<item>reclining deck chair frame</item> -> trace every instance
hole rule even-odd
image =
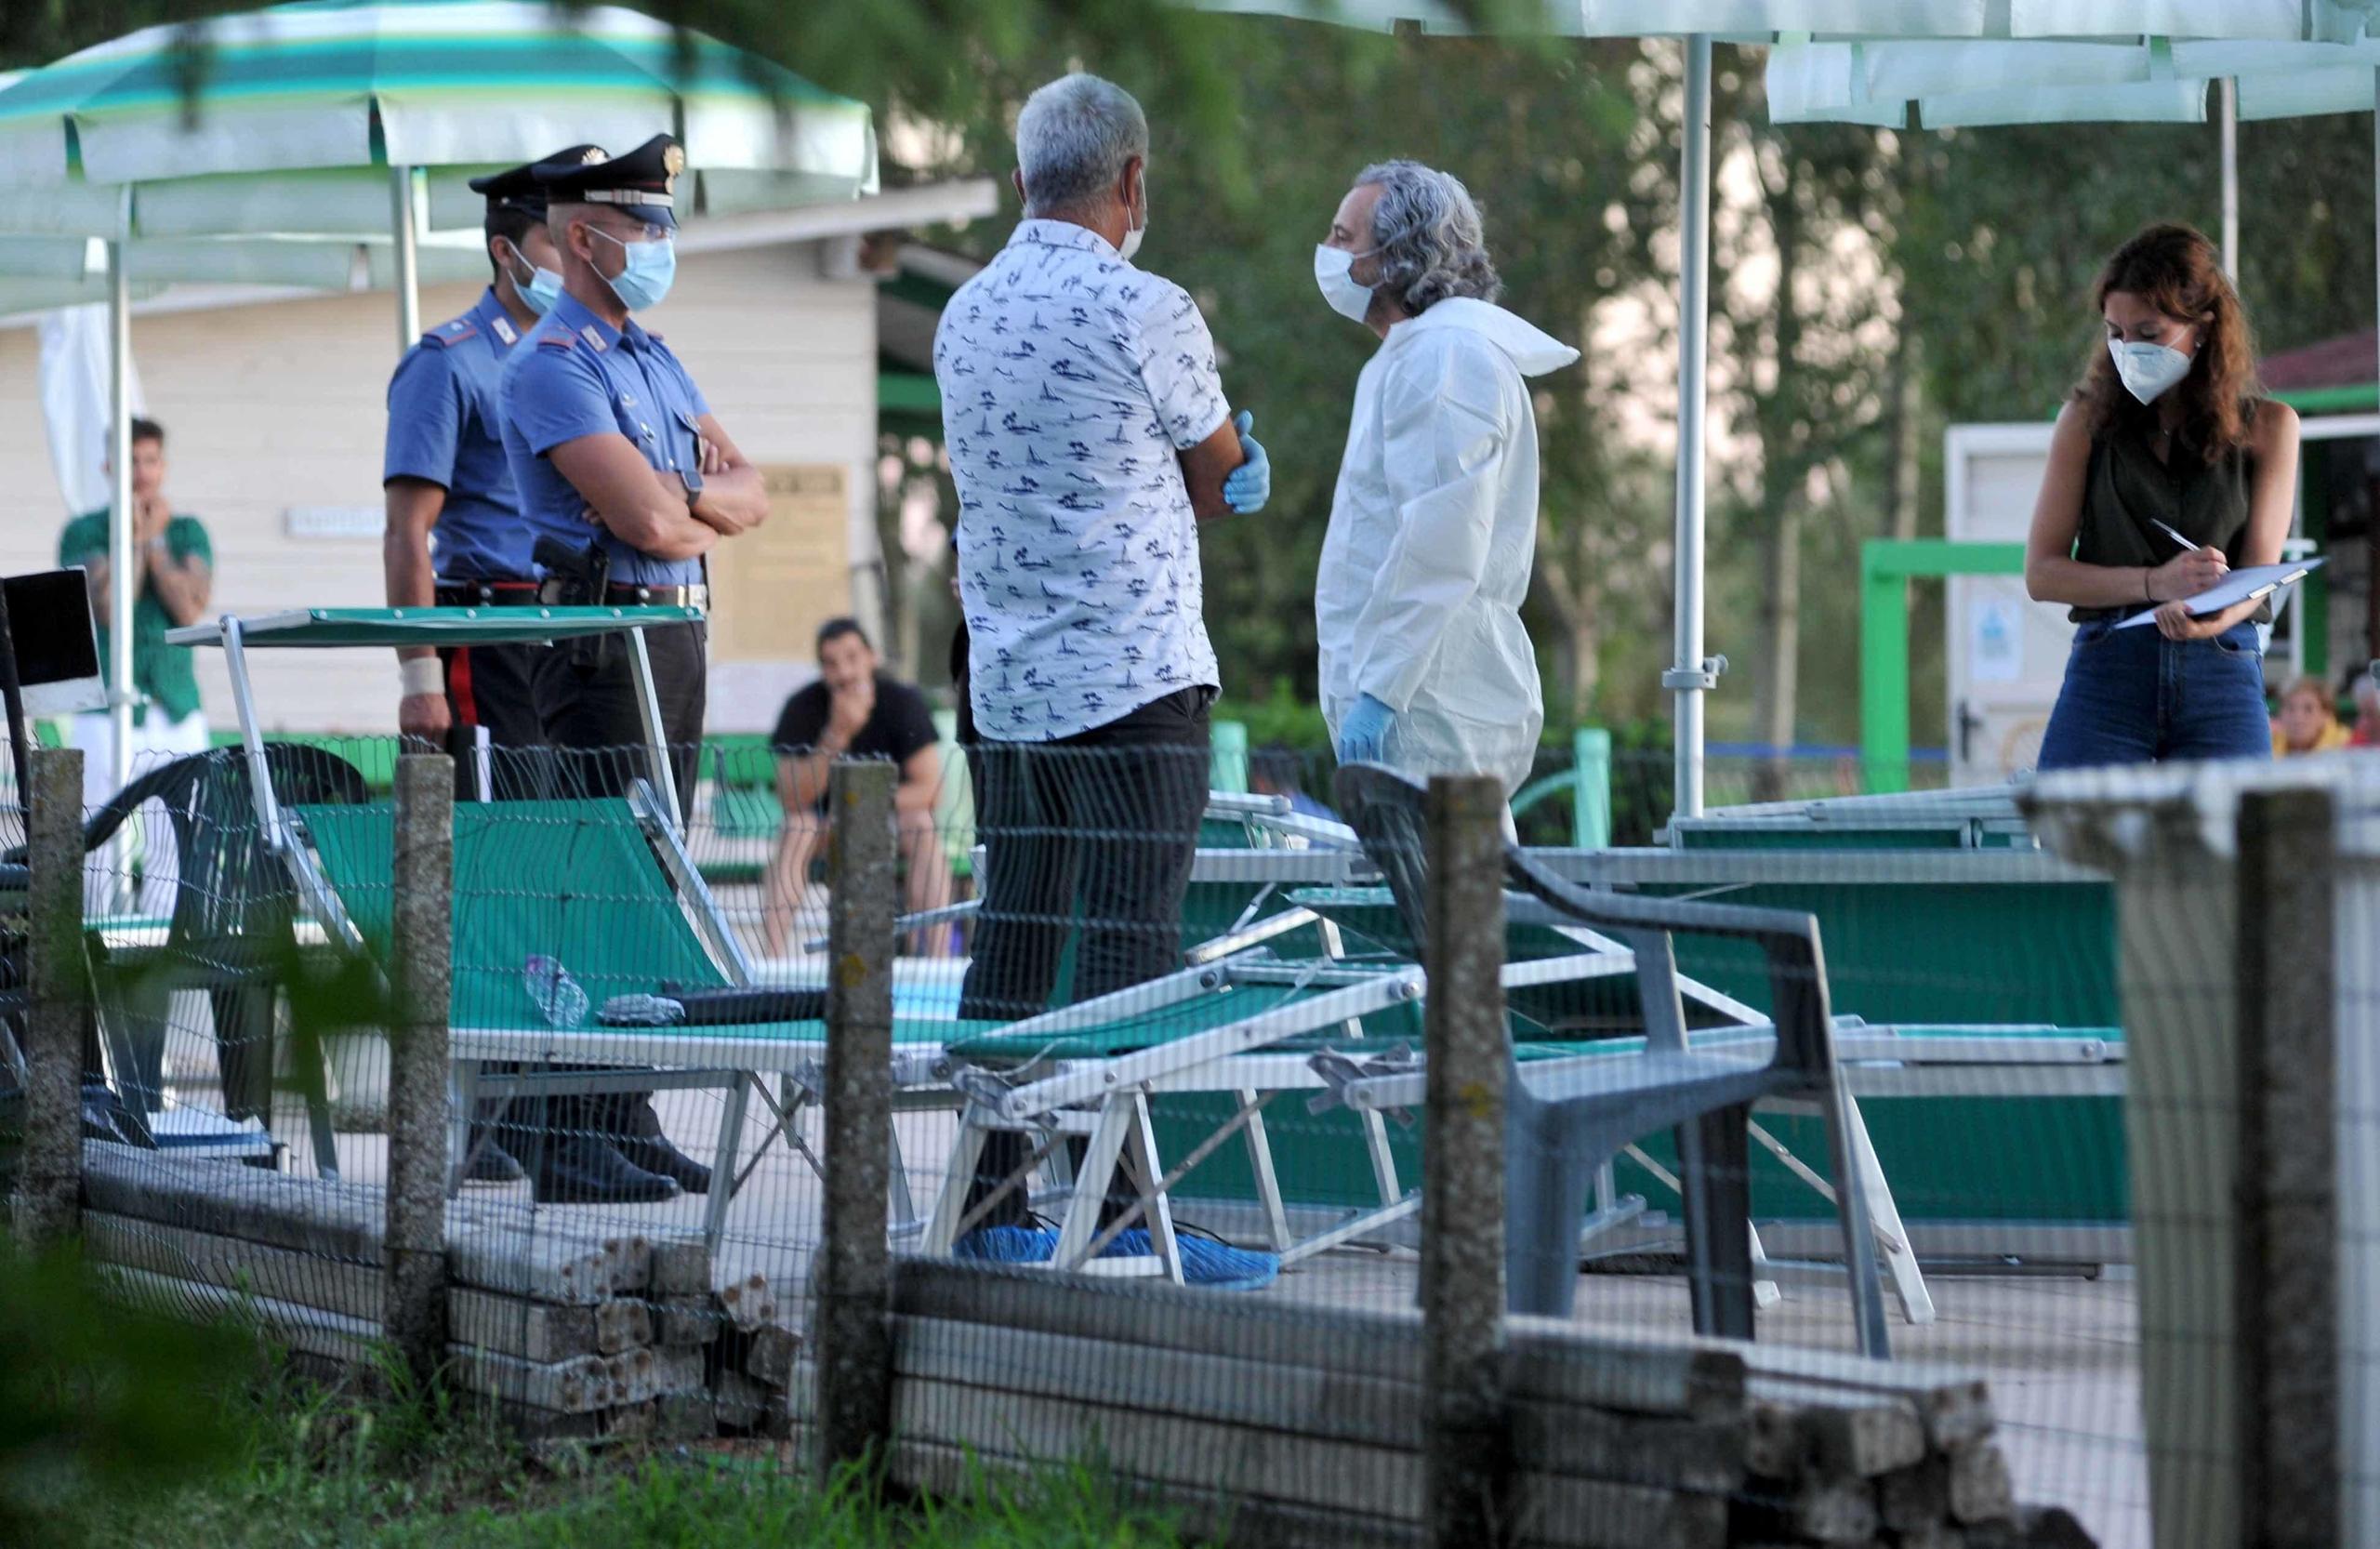
[[[311,609],[245,618],[232,616],[168,631],[169,644],[220,647],[224,651],[249,789],[263,846],[285,868],[299,904],[337,950],[368,957],[367,942],[315,854],[303,823],[275,788],[273,757],[263,737],[247,661],[250,647],[335,649],[548,642],[603,634],[624,634],[643,726],[647,778],[628,799],[707,949],[733,983],[749,983],[749,964],[684,848],[682,824],[642,629],[701,619],[701,610],[671,607],[509,607],[505,608]],[[453,1053],[456,1079],[456,1141],[450,1159],[450,1191],[460,1186],[469,1119],[477,1098],[599,1093],[632,1079],[636,1090],[724,1088],[728,1093],[721,1133],[723,1183],[707,1202],[705,1235],[716,1243],[734,1188],[735,1150],[747,1092],[755,1086],[747,1068],[688,1067],[692,1049],[673,1047],[662,1061],[674,1068],[636,1072],[522,1071],[496,1077],[480,1075],[477,1061],[553,1056],[483,1047],[459,1036]]]
[[[1332,1079],[1317,1068],[1312,1040],[1329,1038],[1345,1059],[1409,1047],[1409,1037],[1368,1037],[1363,1019],[1418,1000],[1421,970],[1407,958],[1349,955],[1332,909],[1307,907],[1304,899],[1331,897],[1373,867],[1347,826],[1293,817],[1263,797],[1243,801],[1252,827],[1292,822],[1276,836],[1293,848],[1217,853],[1215,864],[1242,863],[1231,880],[1263,885],[1233,930],[1187,954],[1187,970],[954,1044],[947,1073],[967,1101],[941,1199],[921,1250],[947,1254],[986,1212],[975,1174],[986,1134],[998,1130],[1040,1136],[1041,1145],[998,1188],[1011,1192],[1040,1165],[1059,1172],[1064,1216],[1050,1267],[1117,1274],[1180,1273],[1171,1245],[1171,1189],[1221,1144],[1242,1134],[1261,1232],[1284,1264],[1352,1240],[1383,1241],[1419,1211],[1420,1194],[1401,1185],[1381,1110],[1357,1114],[1379,1198],[1300,1238],[1292,1233],[1262,1108],[1283,1092],[1328,1092]],[[1507,963],[1502,979],[1509,990],[1580,982],[1635,972],[1624,948],[1592,931],[1553,932],[1556,954]],[[1232,1109],[1169,1169],[1160,1166],[1149,1100],[1186,1093],[1227,1096]],[[1148,1224],[1155,1257],[1104,1264],[1092,1256],[1134,1219]],[[1136,1196],[1136,1215],[1092,1229],[1107,1180],[1119,1174]],[[1291,929],[1311,925],[1324,948],[1320,959],[1283,961],[1265,947]],[[1067,1180],[1060,1136],[1083,1137],[1087,1152]],[[1721,1014],[1756,1022],[1750,1009],[1702,991]],[[1237,1014],[1223,996],[1269,990],[1278,1001],[1257,996]],[[1280,886],[1289,908],[1254,918]],[[1231,798],[1214,798],[1209,817],[1232,813]],[[1926,1316],[1920,1281],[1912,1315]]]
[[[1823,958],[1815,917],[1740,907],[1584,894],[1550,876],[1508,843],[1507,877],[1553,919],[1620,935],[1632,951],[1645,1026],[1642,1052],[1631,1059],[1511,1063],[1506,1100],[1507,1273],[1514,1310],[1567,1317],[1576,1288],[1578,1238],[1595,1172],[1641,1134],[1674,1128],[1680,1155],[1694,1323],[1698,1332],[1750,1339],[1754,1334],[1754,1270],[1749,1184],[1751,1107],[1762,1098],[1800,1097],[1815,1103],[1826,1123],[1855,1325],[1862,1352],[1883,1357],[1890,1352],[1866,1180],[1851,1129],[1851,1105],[1835,1058]],[[1765,956],[1776,1015],[1766,1032],[1748,1027],[1722,1048],[1689,1045],[1671,935],[1680,930],[1752,941]],[[1383,767],[1357,763],[1339,771],[1337,794],[1395,897],[1413,941],[1428,949],[1423,789]]]
[[[1407,975],[1388,1004],[1419,999],[1419,967],[1395,945],[1403,930],[1376,928],[1368,916],[1396,914],[1384,890],[1345,892],[1356,876],[1333,864],[1314,874],[1315,852],[1255,852],[1216,857],[1261,862],[1267,884],[1307,882],[1284,895],[1292,907],[1188,954],[1191,970],[952,1046],[949,1074],[969,1100],[941,1205],[921,1248],[947,1253],[984,1212],[964,1208],[985,1130],[1006,1129],[1045,1137],[1026,1166],[1044,1163],[1062,1175],[1051,1199],[1066,1211],[1051,1266],[1084,1269],[1116,1227],[1091,1232],[1082,1191],[1069,1193],[1059,1134],[1092,1137],[1080,1175],[1104,1181],[1117,1165],[1154,1236],[1157,1259],[1097,1265],[1099,1273],[1173,1273],[1167,1245],[1177,1208],[1223,1213],[1289,1264],[1346,1242],[1411,1245],[1421,1197],[1398,1178],[1385,1118],[1419,1105],[1420,1077],[1399,1102],[1352,1102],[1377,1197],[1368,1207],[1297,1206],[1295,1229],[1263,1107],[1282,1092],[1307,1091],[1315,1112],[1335,1105],[1338,1088],[1374,1068],[1420,1069],[1409,1050],[1414,1031],[1368,1038],[1362,1018],[1385,1008],[1379,1000],[1261,1007],[1248,1016],[1131,1040],[1130,1025],[1195,1015],[1195,1001],[1227,988],[1269,985],[1363,986],[1388,969]],[[1544,951],[1506,962],[1501,980],[1510,992],[1635,974],[1634,958],[1622,943],[1516,895],[1512,906]],[[1910,1322],[1931,1322],[1933,1304],[1853,1106],[1848,1111],[1878,1243]],[[1185,1094],[1223,1096],[1231,1105],[1170,1169],[1158,1168],[1150,1100]],[[1171,1190],[1235,1131],[1244,1136],[1250,1198],[1172,1200]],[[1581,1250],[1644,1211],[1642,1198],[1616,1197],[1608,1166],[1594,1170],[1598,1211],[1578,1225]],[[1674,986],[1702,1014],[1757,1030],[1767,1026],[1760,1013],[1679,974]],[[1277,920],[1316,925],[1324,951],[1320,960],[1283,961],[1261,949]],[[1831,1280],[1840,1270],[1770,1262],[1752,1235],[1757,1296],[1765,1306],[1787,1274]],[[1833,1188],[1756,1125],[1750,1132],[1832,1206]],[[1342,922],[1391,948],[1392,957],[1350,957],[1340,933]],[[1589,1046],[1529,1043],[1527,1055],[1550,1061]],[[1335,824],[1313,837],[1339,846],[1354,842],[1354,830]],[[1327,1053],[1312,1053],[1315,1036],[1335,1036]]]

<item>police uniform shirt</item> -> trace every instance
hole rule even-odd
[[[522,580],[531,577],[531,534],[521,521],[515,485],[504,447],[498,389],[499,372],[522,335],[491,287],[469,311],[425,334],[403,359],[390,383],[383,481],[408,476],[440,485],[447,496],[430,536],[436,573],[441,581]]]
[[[699,559],[671,561],[650,557],[612,535],[548,456],[555,446],[590,435],[615,431],[626,437],[657,471],[679,474],[698,467],[699,417],[710,411],[705,398],[671,351],[632,319],[616,330],[566,293],[504,364],[500,391],[505,447],[526,527],[581,548],[598,536],[609,552],[614,585],[674,586],[700,584],[704,575]]]

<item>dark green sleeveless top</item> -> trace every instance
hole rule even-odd
[[[2116,567],[2154,567],[2172,560],[2182,549],[2151,523],[2160,520],[2198,544],[2216,547],[2234,566],[2241,564],[2249,518],[2253,458],[2244,449],[2207,462],[2197,448],[2177,440],[2162,463],[2152,449],[2154,417],[2142,414],[2114,428],[2092,445],[2073,558],[2083,563]],[[2113,608],[2071,608],[2069,618],[2074,623],[2125,617],[2147,604]]]

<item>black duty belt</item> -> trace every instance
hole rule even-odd
[[[535,605],[539,602],[537,582],[523,581],[440,581],[434,589],[434,600],[441,606],[519,606]]]
[[[607,602],[616,605],[672,606],[701,609],[707,606],[707,586],[700,584],[675,586],[646,586],[615,583],[606,588]]]
[[[672,606],[700,609],[707,607],[707,586],[701,584],[679,585],[654,585],[611,584],[604,589],[603,605],[632,605]],[[534,599],[548,606],[586,605],[588,600],[585,587],[575,579],[557,576],[543,581]]]

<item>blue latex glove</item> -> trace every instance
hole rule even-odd
[[[1382,761],[1385,737],[1394,721],[1394,713],[1384,703],[1368,694],[1363,694],[1340,725],[1337,755],[1341,764],[1362,761],[1378,762]]]
[[[1246,461],[1227,475],[1223,487],[1224,501],[1235,513],[1249,514],[1261,510],[1270,496],[1270,462],[1264,448],[1249,434],[1252,426],[1252,412],[1242,410],[1233,420]]]

